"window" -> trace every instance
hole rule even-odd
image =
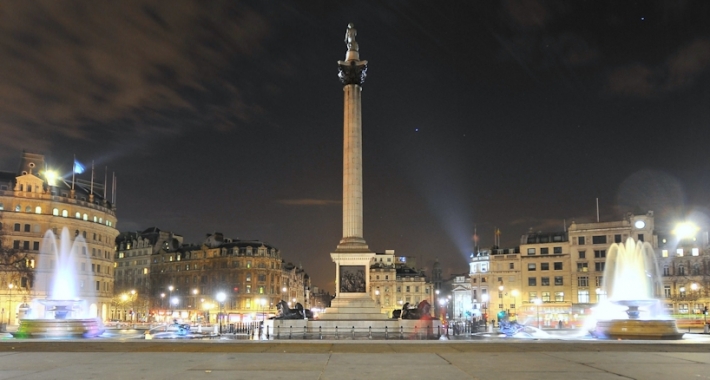
[[[540,268],[541,266],[541,271],[548,271],[549,269],[549,263],[541,263]]]
[[[562,254],[562,247],[553,247],[553,253],[556,254]]]
[[[563,270],[563,263],[561,262],[554,262],[554,270],[558,271],[559,270]]]
[[[24,241],[23,244],[23,249],[25,250],[29,250],[30,246],[30,242],[28,241]]]
[[[667,265],[663,267],[663,276],[670,276],[670,269]]]
[[[602,272],[604,271],[605,267],[605,262],[595,262],[595,271]]]
[[[683,255],[683,250],[682,248],[678,248],[676,251],[676,256],[678,257],[682,257]]]
[[[264,294],[264,286],[259,286],[258,292],[260,293],[258,294]]]
[[[38,241],[34,241],[36,242],[33,242],[33,250],[38,251],[40,247],[40,243]]]
[[[537,298],[537,292],[528,292],[529,296],[528,298],[529,302],[535,302],[535,301]]]
[[[512,270],[514,269],[514,263],[509,263],[509,269]]]
[[[21,229],[21,225],[19,223],[15,223],[14,226],[14,231],[15,231],[19,232]]]
[[[691,253],[692,256],[699,256],[699,249],[697,248],[692,248]]]
[[[405,290],[408,294],[410,291],[410,286],[406,286],[405,289]]]
[[[548,277],[541,277],[541,286],[550,286],[550,278]]]
[[[588,263],[577,263],[577,271],[580,272],[587,272],[588,270]]]
[[[622,238],[620,234],[615,234],[614,237],[614,242],[616,243],[620,243],[622,242]]]
[[[603,276],[597,276],[595,280],[595,286],[597,287],[601,287],[603,284]]]
[[[528,248],[527,250],[527,254],[530,255],[535,255],[535,248]]]
[[[252,273],[247,273],[246,276],[246,280],[244,281],[248,282],[251,282],[252,275],[250,274]]]
[[[594,258],[606,258],[606,250],[594,250]]]
[[[685,275],[685,269],[683,265],[679,265],[678,268],[678,275],[683,276]]]
[[[639,234],[637,235],[637,239],[639,242],[643,242],[644,240],[644,236],[643,234]]]
[[[266,274],[259,274],[258,277],[258,281],[263,282],[267,281],[266,280]]]
[[[577,302],[580,303],[589,303],[590,301],[589,294],[589,290],[578,290],[578,298]]]
[[[39,206],[35,207],[35,213],[37,214],[41,214],[42,212],[41,208],[42,207]]]
[[[540,249],[540,253],[541,255],[545,255],[549,254],[549,248],[545,247],[544,247]]]
[[[550,302],[550,292],[542,292],[542,301],[545,302]]]
[[[670,285],[664,285],[664,295],[666,298],[670,298],[671,296],[671,289]]]
[[[528,286],[537,286],[537,284],[536,277],[529,277],[528,280]]]
[[[21,205],[17,205],[15,208],[15,210],[16,212],[20,212],[21,210]]]
[[[532,263],[529,263],[528,266],[528,271],[535,271],[536,269],[536,264]]]
[[[58,208],[54,208],[52,211],[52,215],[54,216],[58,216],[59,214],[59,210]]]
[[[31,229],[29,224],[25,224],[24,227],[24,232],[30,232]]]
[[[563,277],[561,276],[555,276],[554,278],[554,282],[555,286],[559,286],[563,285]]]
[[[578,286],[581,287],[588,287],[588,277],[586,276],[581,276],[579,277],[578,278]]]
[[[251,293],[251,285],[246,285],[246,293]]]
[[[608,243],[605,241],[607,240],[605,235],[599,235],[597,236],[593,236],[592,239],[592,244],[604,244]]]
[[[555,292],[555,301],[558,302],[564,302],[564,292]]]
[[[662,257],[666,258],[669,257],[668,254],[668,250],[664,249],[663,251],[662,249]]]
[[[13,249],[20,249],[20,243],[22,243],[18,240],[14,240],[13,243]]]

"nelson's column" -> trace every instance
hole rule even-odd
[[[370,251],[363,237],[363,191],[362,168],[362,134],[361,97],[362,85],[366,77],[367,61],[359,59],[359,47],[356,41],[356,30],[351,22],[347,28],[345,39],[347,50],[345,61],[338,61],[339,69],[339,77],[344,86],[344,135],[343,166],[343,236],[335,251],[330,255],[336,266],[336,297],[331,303],[331,308],[327,309],[321,319],[375,320],[388,318],[369,295],[369,264],[375,254]]]

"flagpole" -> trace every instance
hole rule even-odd
[[[106,200],[107,192],[107,165],[105,168],[104,189],[103,197],[105,203]]]
[[[75,179],[76,163],[76,155],[74,155],[74,159],[71,167],[72,173],[72,185],[71,190],[74,190]]]
[[[91,178],[90,191],[90,195],[93,195],[93,191],[94,175],[94,162],[92,159],[92,169]]]

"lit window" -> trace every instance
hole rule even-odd
[[[42,212],[40,205],[39,207],[38,205],[35,209],[35,213],[37,214],[41,214]]]
[[[81,214],[78,212],[76,212],[75,217],[77,219],[81,219]]]
[[[662,249],[662,257],[667,258],[668,256],[668,250],[664,249],[663,251]]]
[[[83,219],[84,221],[88,221],[88,216],[85,212],[83,215]]]
[[[588,290],[579,290],[578,293],[578,303],[590,303],[589,292]]]
[[[678,248],[676,252],[676,254],[678,257],[682,257],[683,255],[683,250],[682,248]]]
[[[699,256],[699,249],[697,248],[692,248],[691,253],[692,251],[692,256]]]
[[[54,208],[52,212],[53,217],[54,216],[58,216],[59,215],[59,211],[58,208]]]

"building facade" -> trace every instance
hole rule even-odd
[[[416,307],[422,301],[426,300],[432,307],[432,312],[435,308],[434,297],[434,285],[428,281],[424,273],[408,265],[408,261],[415,262],[412,258],[401,256],[395,256],[395,250],[386,250],[385,253],[376,253],[370,264],[370,287],[369,292],[371,296],[379,306],[382,312],[392,317],[394,310],[401,309],[406,303],[411,307]]]
[[[0,296],[9,301],[3,309],[4,320],[15,325],[34,299],[47,298],[52,292],[53,268],[53,254],[41,255],[41,249],[51,251],[43,245],[44,236],[53,236],[59,248],[59,239],[65,229],[72,243],[85,241],[74,258],[77,265],[78,296],[87,302],[87,315],[108,319],[114,284],[113,259],[114,241],[118,233],[115,205],[107,199],[105,185],[77,178],[71,174],[61,176],[46,163],[43,155],[24,152],[22,156],[19,170],[15,172],[0,172],[0,238],[6,258],[16,258],[22,256],[24,260],[0,267]],[[42,310],[33,310],[39,314],[43,314]],[[51,230],[54,235],[45,235]]]

